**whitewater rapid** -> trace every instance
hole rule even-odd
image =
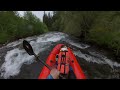
[[[13,76],[13,77],[19,74],[21,70],[22,65],[26,64],[28,65],[32,64],[35,60],[34,56],[29,56],[23,48],[22,45],[22,41],[25,40],[29,41],[32,46],[34,51],[35,51],[36,54],[38,54],[42,52],[46,52],[46,50],[47,50],[53,45],[57,42],[63,41],[77,48],[84,49],[90,48],[90,45],[85,44],[78,42],[75,41],[70,38],[70,36],[64,33],[58,32],[53,32],[51,33],[52,32],[48,33],[42,35],[30,37],[18,40],[10,43],[5,46],[1,47],[0,50],[3,50],[7,48],[13,48],[11,49],[10,50],[5,52],[6,54],[3,56],[2,56],[2,53],[0,56],[0,62],[2,59],[3,61],[2,65],[1,63],[0,69],[0,73],[1,77],[5,78],[6,79],[11,77],[9,76]],[[73,48],[73,53],[80,58],[84,58],[81,60],[84,60],[89,63],[94,63],[99,64],[108,65],[112,68],[116,67],[120,67],[120,64],[110,59],[105,56],[100,54],[97,52],[88,52],[91,54],[89,55],[85,53],[83,53],[79,50],[74,50]],[[4,57],[4,61],[3,58],[2,58],[1,58]],[[97,57],[94,57],[95,56]]]

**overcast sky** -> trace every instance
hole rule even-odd
[[[36,11],[32,11],[33,14],[37,16],[37,17],[41,19],[42,22],[43,18],[44,11]],[[18,11],[21,16],[25,15],[24,14],[24,11]],[[50,12],[52,15],[52,11],[51,11],[45,11],[47,14]]]

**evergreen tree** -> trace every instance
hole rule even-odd
[[[33,12],[28,11],[24,13],[24,17],[20,17],[18,12],[16,11],[0,11],[0,43],[10,42],[10,41],[25,37],[29,36],[34,35],[40,34],[48,31],[46,25],[41,22],[39,18],[38,18],[33,14],[31,13]]]

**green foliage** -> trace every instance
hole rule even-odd
[[[92,11],[87,11],[89,12],[85,11],[55,11],[53,15],[52,20],[53,21],[51,27],[50,27],[47,28],[50,30],[50,28],[52,28],[53,31],[62,31],[75,36],[77,37],[82,36],[80,35],[84,33],[86,34],[91,26],[92,26],[92,23],[97,15],[97,13]],[[48,26],[47,23],[46,25]]]
[[[53,32],[54,31],[61,31],[69,34],[79,38],[81,40],[83,40],[96,43],[99,45],[104,46],[111,49],[115,52],[116,55],[120,55],[120,11],[54,11],[53,14],[51,27],[50,25],[48,28],[50,31],[52,27]]]
[[[51,16],[49,12],[48,15],[47,15],[44,10],[43,21],[43,23],[46,24],[50,32],[51,30],[52,32],[52,26],[51,28],[52,25],[52,21],[53,23],[52,18],[52,16]]]
[[[8,41],[8,38],[10,38],[8,34],[7,36],[7,34],[2,32],[1,34],[0,32],[0,43],[2,43],[3,45],[3,43]]]
[[[44,33],[48,31],[47,28],[47,26],[40,21],[36,16],[31,13],[33,12],[28,11],[24,13],[24,17],[20,17],[18,13],[19,12],[9,11],[1,11],[0,14],[0,43],[10,42],[11,41],[21,38],[34,35],[40,34]]]
[[[90,32],[87,38],[87,40],[92,41],[100,45],[103,45],[114,50],[116,55],[117,55],[119,54],[120,56],[120,16],[119,12],[111,11],[107,12],[103,12],[99,15],[94,24],[94,25],[90,30]]]

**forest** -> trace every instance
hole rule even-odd
[[[39,17],[38,19],[34,14],[31,13],[33,12],[27,11],[25,12],[23,17],[21,17],[17,11],[0,11],[0,44],[8,43],[9,42],[22,38],[34,35],[37,35],[47,32],[48,30],[46,25],[40,21]]]
[[[120,55],[120,11],[54,11],[53,14],[53,16],[44,14],[43,21],[47,26],[49,31],[57,31],[64,32],[70,35],[77,37],[80,41],[94,44],[98,45],[98,46],[112,50],[113,54],[118,58],[116,59],[120,59],[119,57]]]
[[[80,41],[94,44],[110,49],[114,54],[114,55],[119,57],[120,55],[120,11],[53,11],[53,15],[44,13],[43,20],[43,22],[37,17],[29,11],[27,11],[25,12],[23,17],[21,17],[17,11],[0,11],[0,44],[4,44],[22,38],[24,38],[29,36],[38,35],[48,32],[57,31],[66,33],[79,39]]]

